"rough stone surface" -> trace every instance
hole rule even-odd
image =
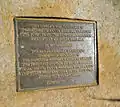
[[[101,98],[120,98],[120,60],[120,0],[0,0],[0,107],[120,107],[120,102],[115,102],[99,100],[92,99],[92,97]],[[16,93],[15,72],[15,58],[14,41],[13,18],[15,16],[53,16],[70,17],[74,17],[88,19],[96,20],[98,23],[99,50],[99,75],[100,85],[93,87],[85,87],[70,89],[63,90],[41,91],[33,91]]]

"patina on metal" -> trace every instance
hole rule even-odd
[[[50,18],[24,17],[16,17],[14,20],[15,36],[16,58],[16,63],[17,91],[21,91],[35,89],[51,89],[66,88],[71,87],[86,86],[97,85],[98,83],[98,72],[97,63],[98,65],[97,58],[97,50],[96,21],[82,20],[77,19],[59,18]]]

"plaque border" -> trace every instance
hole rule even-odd
[[[16,78],[16,91],[19,92],[23,91],[38,90],[48,90],[55,89],[53,90],[60,89],[76,88],[82,87],[80,86],[84,86],[86,87],[99,85],[99,61],[98,46],[98,38],[97,31],[98,33],[97,26],[97,21],[93,20],[82,19],[74,18],[58,17],[45,17],[27,16],[23,17],[25,16],[17,16],[13,18],[14,26],[14,36],[15,52],[15,62]],[[20,80],[19,69],[20,69],[18,65],[19,65],[19,59],[18,59],[19,57],[18,50],[19,52],[18,47],[18,36],[17,31],[18,33],[17,25],[17,21],[20,20],[37,20],[50,21],[59,22],[57,21],[66,22],[86,22],[95,24],[93,25],[94,33],[94,51],[95,49],[94,58],[95,56],[94,60],[95,60],[94,66],[96,73],[96,81],[91,82],[93,83],[87,84],[82,84],[76,85],[66,86],[68,85],[64,86],[60,86],[49,88],[42,88],[38,87],[34,88],[29,88],[25,89],[27,88],[22,89],[20,86]]]

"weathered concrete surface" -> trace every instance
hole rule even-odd
[[[120,98],[120,41],[120,0],[0,0],[0,107],[120,107],[120,102],[114,102],[98,100],[93,99],[90,97],[118,98]],[[15,16],[52,16],[73,17],[91,19],[98,21],[98,25],[99,47],[99,57],[100,85],[93,87],[83,87],[75,89],[60,90],[48,91],[34,91],[28,92],[16,93],[15,88],[16,88],[15,81],[15,55],[14,44],[13,18]]]

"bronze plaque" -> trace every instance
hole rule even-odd
[[[15,35],[16,57],[16,63],[17,85],[17,91],[21,91],[35,89],[46,89],[76,87],[80,86],[84,86],[97,85],[98,81],[97,56],[97,45],[96,26],[96,22],[94,21],[82,20],[62,18],[63,19],[55,18],[33,18],[17,17],[14,19],[15,29]]]

